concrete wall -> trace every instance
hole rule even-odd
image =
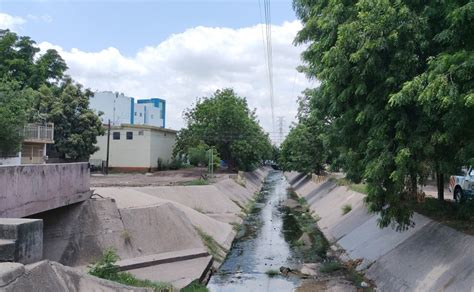
[[[319,217],[318,226],[329,240],[346,252],[341,258],[350,259],[363,259],[359,269],[365,272],[368,278],[374,280],[378,288],[382,291],[474,291],[474,236],[461,233],[451,228],[435,222],[416,213],[414,217],[415,227],[403,232],[398,232],[390,228],[380,229],[377,225],[378,215],[369,214],[363,203],[364,195],[350,190],[346,187],[338,186],[330,181],[316,183],[306,177],[293,173],[287,173],[287,177],[297,194],[306,199],[311,209]],[[348,213],[343,215],[341,208],[346,204],[350,204],[353,209]]]
[[[67,164],[20,165],[14,166],[0,166],[0,217],[23,217],[60,207],[87,199],[90,195],[90,175],[87,163],[69,163]]]
[[[150,165],[153,167],[157,167],[158,158],[161,158],[163,162],[167,162],[167,163],[171,162],[172,158],[172,151],[176,141],[176,133],[169,133],[156,131],[152,131],[148,134],[150,134],[151,147],[150,148]]]
[[[111,131],[110,143],[109,164],[110,167],[150,168],[150,134],[149,130],[145,130],[125,128],[124,129],[118,128],[113,128]],[[100,149],[92,155],[89,159],[97,159],[105,161],[106,160],[107,134],[97,137],[97,145]],[[120,132],[120,140],[113,140],[113,132]],[[133,140],[127,140],[126,133],[131,131],[133,134]]]
[[[21,163],[21,152],[19,152],[17,157],[0,158],[0,166],[3,165],[20,165]]]

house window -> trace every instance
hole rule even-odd
[[[145,131],[142,130],[138,131],[138,135],[141,136],[145,135],[144,134],[144,132]]]
[[[132,140],[133,138],[133,132],[126,132],[126,139],[128,140]]]
[[[139,113],[139,116],[142,117],[142,113]]]
[[[134,115],[137,116],[137,112],[135,112]]]
[[[113,140],[120,140],[120,132],[113,132]]]

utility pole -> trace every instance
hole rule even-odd
[[[109,169],[109,158],[110,140],[111,122],[109,118],[108,122],[108,126],[107,141],[106,159],[106,165],[105,174],[108,175]]]
[[[209,170],[210,178],[213,178],[213,159],[214,161],[213,154],[213,146],[211,146],[211,148],[209,150]]]

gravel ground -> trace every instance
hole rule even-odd
[[[204,177],[207,173],[207,168],[189,168],[177,170],[163,171],[149,173],[110,173],[109,175],[105,175],[98,173],[92,173],[90,181],[92,187],[123,187],[127,186],[131,187],[148,186],[180,185]],[[217,180],[228,176],[229,173],[220,172],[215,175]]]

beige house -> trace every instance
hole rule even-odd
[[[47,144],[54,144],[54,124],[49,123],[44,125],[36,124],[29,124],[25,126],[24,131],[24,138],[21,149],[21,164],[38,164],[45,163],[45,159],[47,159],[46,148]]]
[[[8,165],[31,164],[41,164],[46,162],[47,158],[47,154],[46,150],[47,144],[54,144],[54,123],[40,124],[31,123],[24,126],[23,139],[20,152],[11,154],[6,157],[0,157],[0,165]]]
[[[159,158],[165,163],[171,162],[173,149],[176,139],[176,131],[159,127],[144,125],[139,125],[123,124],[120,126],[112,126],[110,133],[109,168],[119,169],[127,171],[146,171],[152,169],[157,168]],[[104,136],[97,136],[97,145],[100,149],[89,158],[92,165],[100,165],[106,161],[107,145],[107,130]]]

